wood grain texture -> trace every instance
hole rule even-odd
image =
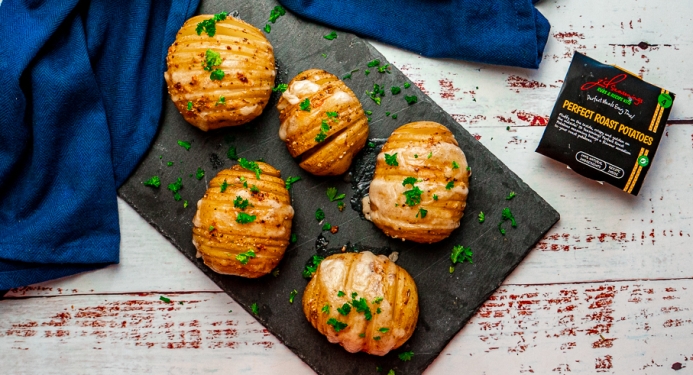
[[[537,5],[553,24],[545,58],[538,71],[423,58],[376,42],[377,49],[404,72],[562,214],[560,221],[427,370],[428,374],[456,373],[463,367],[469,374],[568,373],[665,374],[678,362],[688,368],[693,357],[690,347],[693,276],[690,248],[693,218],[689,211],[693,182],[690,172],[693,149],[693,89],[688,62],[693,58],[692,5],[687,0],[614,2],[591,0],[543,1]],[[120,265],[11,292],[12,299],[0,301],[0,364],[11,374],[120,373],[191,374],[210,372],[272,374],[279,372],[307,374],[311,371],[272,336],[266,336],[257,323],[121,200],[119,204],[122,234]],[[638,198],[581,177],[534,152],[575,49],[602,61],[617,64],[678,95],[657,159]],[[124,308],[126,301],[136,301],[152,311],[138,312],[143,322],[135,325],[137,315],[99,318],[76,317],[74,310],[97,311],[99,306]],[[168,349],[168,343],[197,342],[189,331],[200,329],[200,348]],[[181,306],[167,306],[157,299],[161,291],[174,301],[201,301]],[[67,311],[71,314],[65,328],[49,325]],[[235,348],[209,348],[217,343],[239,342]],[[213,335],[215,322],[222,322],[218,338]],[[223,330],[235,328],[237,336],[227,337]],[[163,325],[171,325],[173,336],[169,337]],[[155,342],[151,348],[137,342]],[[227,319],[238,325],[226,328]],[[58,337],[58,329],[71,332]],[[271,347],[253,343],[274,342]],[[195,319],[201,327],[189,327]]]

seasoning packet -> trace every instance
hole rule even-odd
[[[536,152],[566,164],[574,171],[586,177],[613,185],[632,195],[637,195],[652,163],[666,124],[675,97],[673,93],[643,81],[637,76],[619,67],[603,64],[576,51],[550,118]]]

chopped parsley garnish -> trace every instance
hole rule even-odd
[[[351,310],[351,306],[347,303],[346,303],[341,307],[337,308],[338,313],[345,316],[349,314]]]
[[[382,333],[387,333],[390,329],[386,327],[382,327],[377,330]]]
[[[210,75],[210,79],[213,80],[220,80],[224,78],[225,74],[221,69],[215,69]]]
[[[357,312],[363,312],[364,316],[367,321],[371,319],[372,318],[372,314],[370,309],[368,306],[367,301],[363,298],[358,299],[353,298],[351,302],[351,306],[355,308]]]
[[[332,326],[334,328],[335,332],[338,332],[344,329],[348,326],[347,324],[339,321],[334,318],[330,318],[329,320],[328,318],[327,324]]]
[[[256,176],[256,179],[260,180],[260,175],[262,172],[260,168],[256,162],[250,161],[244,158],[239,158],[238,160],[241,167],[247,170],[254,172]]]
[[[342,212],[344,210],[345,206],[344,202],[340,201],[341,202],[338,202],[337,206],[339,211]]]
[[[391,155],[386,153],[385,156],[385,161],[387,165],[392,166],[398,166],[397,155],[397,153],[395,153]]]
[[[471,167],[469,166],[467,166],[466,170],[469,171],[471,171]]]
[[[456,161],[452,161],[452,169],[459,169],[459,165]]]
[[[341,200],[345,198],[345,194],[344,193],[340,194],[337,194],[338,190],[334,187],[331,187],[327,189],[326,193],[331,202],[337,201]]]
[[[367,63],[367,66],[370,67],[374,67],[379,66],[381,62],[380,61],[379,59],[375,59]]]
[[[379,84],[374,84],[373,89],[373,91],[366,91],[366,93],[377,105],[381,105],[381,98],[385,96],[384,85],[382,88]]]
[[[242,212],[241,212],[237,214],[236,222],[242,224],[247,224],[252,222],[255,221],[256,217],[255,215],[250,215],[246,213]]]
[[[364,72],[364,75],[368,76],[370,74],[370,70],[368,69],[367,68]]]
[[[392,86],[391,89],[390,88],[392,94],[395,95],[399,94],[401,92],[401,88],[398,86]]]
[[[361,333],[358,335],[360,338],[364,338],[365,337],[365,333],[361,332],[363,333]]]
[[[205,71],[210,71],[214,70],[214,68],[222,64],[221,54],[210,49],[207,49],[205,53],[205,62],[204,60],[203,66]]]
[[[187,106],[187,111],[192,111],[193,109],[193,103],[192,101],[188,101]]]
[[[375,336],[374,335],[373,340],[378,341],[382,338],[379,336]]]
[[[215,105],[216,106],[221,105],[225,105],[226,103],[226,98],[224,96],[220,96],[218,100]]]
[[[281,6],[276,6],[271,10],[270,15],[268,21],[272,23],[275,23],[278,18],[286,14],[286,13],[285,9]]]
[[[502,221],[498,224],[499,230],[504,236],[506,232],[502,227],[502,225],[505,221],[509,220],[511,221],[511,225],[514,229],[517,226],[516,221],[514,217],[509,208],[507,208],[507,207],[503,209],[502,214]]]
[[[192,147],[191,146],[190,142],[178,140],[177,142],[179,146],[180,146],[188,150]]]
[[[418,158],[418,154],[414,154],[414,158]]]
[[[386,65],[378,67],[377,69],[379,73],[386,73],[386,71],[389,75],[391,73],[389,69],[390,65],[391,64],[386,64]]]
[[[323,306],[321,310],[324,313],[329,314],[330,306],[331,305],[327,304]]]
[[[328,111],[324,114],[326,114],[328,118],[333,119],[333,121],[337,122],[338,120],[338,116],[339,116],[338,112],[334,111]]]
[[[396,113],[392,115],[392,119],[397,119],[398,115]]]
[[[168,185],[167,188],[174,193],[174,200],[179,201],[181,200],[181,197],[178,192],[182,187],[182,179],[180,176],[175,182]]]
[[[274,92],[285,92],[288,88],[288,84],[283,83],[278,85],[271,90]]]
[[[259,311],[257,303],[253,303],[252,305],[251,303],[251,310],[253,314],[258,315]]]
[[[264,30],[266,33],[270,33],[271,31],[271,26],[268,24],[266,24],[264,28]]]
[[[209,37],[213,37],[216,32],[216,23],[226,19],[228,12],[221,12],[216,14],[211,18],[203,21],[197,24],[196,31],[197,35],[201,35],[202,32],[206,32]]]
[[[485,220],[485,214],[482,212],[480,212],[478,216],[479,223],[483,223]]]
[[[388,111],[386,111],[385,114],[386,116],[390,116],[390,112]]]
[[[376,304],[380,304],[383,300],[385,298],[381,297],[376,297],[378,298],[374,299],[373,303]]]
[[[389,370],[387,375],[396,375],[394,369],[391,369]]]
[[[405,95],[405,99],[407,103],[407,104],[411,105],[417,103],[418,101],[418,99],[416,95],[408,96]]]
[[[241,198],[243,197],[237,196],[236,197],[234,201],[234,207],[239,209],[244,210],[248,207],[249,203],[250,202],[246,199]]]
[[[438,200],[438,195],[437,194],[433,194],[433,200],[436,201]]]
[[[146,181],[143,182],[143,185],[152,187],[157,188],[159,188],[161,184],[159,176],[154,176],[152,177]]]
[[[295,289],[290,292],[289,302],[293,305],[294,299],[297,294],[298,293],[296,289]]]
[[[171,300],[168,298],[164,296],[160,296],[160,300],[166,303],[171,303]]]
[[[324,38],[328,40],[332,40],[336,39],[338,35],[337,34],[335,31],[333,31],[328,34],[323,36]]]
[[[323,53],[320,55],[324,58],[327,58],[327,54]]]
[[[406,90],[407,89],[411,86],[411,84],[407,82],[403,84],[403,86]]]
[[[420,208],[419,211],[416,216],[418,218],[420,214],[420,216],[422,219],[426,217],[428,211],[423,208]]]
[[[226,188],[227,190],[228,184],[226,180],[225,179],[220,186],[220,191],[221,193],[225,192]]]
[[[380,314],[382,311],[380,307],[378,307],[376,311],[377,314]]]
[[[404,186],[409,185],[413,186],[411,190],[404,191],[404,195],[406,199],[405,205],[413,206],[421,202],[421,194],[424,192],[414,185],[418,181],[413,177],[408,177],[404,179],[402,185]]]
[[[196,172],[196,177],[199,181],[200,180],[205,176],[205,171],[200,167],[199,166]]]
[[[183,207],[186,208],[187,208],[188,204],[188,201],[186,200],[184,200],[184,204]]]
[[[377,145],[373,142],[368,142],[367,145],[369,148],[375,148],[376,146]]]
[[[352,292],[351,297],[354,298],[359,294],[356,292]]]
[[[506,200],[510,200],[514,198],[516,195],[517,194],[513,191],[512,190],[506,198]]]
[[[302,272],[302,276],[307,279],[310,279],[314,274],[317,270],[318,266],[323,259],[324,261],[324,258],[318,255],[313,255],[311,259],[308,263],[304,268]]]
[[[236,160],[238,159],[236,147],[233,147],[233,146],[229,148],[227,152],[227,157],[232,160]]]
[[[323,224],[322,229],[324,231],[328,231],[332,229],[332,228],[331,224],[326,222],[326,223]]]
[[[343,81],[345,79],[350,79],[352,78],[352,74],[355,72],[359,71],[359,69],[355,69],[346,74],[342,77]]]
[[[413,187],[415,186],[413,185],[419,181],[414,177],[408,177],[404,179],[402,184],[403,186],[410,185]]]
[[[320,132],[314,139],[315,141],[319,143],[324,141],[326,138],[327,134],[323,132]]]
[[[459,245],[454,245],[450,258],[453,264],[462,263],[466,261],[472,264],[472,256],[473,254],[471,248],[466,247]]]
[[[367,111],[366,109],[365,114],[370,116],[371,114],[372,116],[372,111],[368,110]]]
[[[306,98],[304,101],[300,102],[300,109],[304,111],[310,112],[311,108],[310,98]]]
[[[252,185],[252,187],[250,189],[252,193],[259,193],[260,190],[259,189],[256,185]]]
[[[410,361],[412,358],[414,354],[413,351],[406,351],[408,352],[403,352],[398,355],[399,359],[403,361]]]
[[[449,190],[453,188],[454,186],[454,181],[450,181],[446,184],[445,189],[448,190]]]
[[[341,291],[338,291],[337,295],[338,297],[342,297],[346,295],[343,291],[339,290]]]
[[[285,186],[288,191],[291,188],[292,184],[302,179],[300,178],[302,177],[294,177],[290,176],[286,179],[285,184]]]
[[[243,253],[237,254],[235,258],[242,264],[245,265],[247,264],[250,258],[255,258],[256,256],[255,252],[252,250],[248,250],[247,252]]]
[[[169,167],[174,165],[174,162],[173,161],[169,161],[168,163],[167,161],[167,166],[169,166]]]
[[[317,136],[316,134],[315,141],[317,142],[321,142],[325,140],[330,129],[330,127],[326,120],[321,121],[320,131]]]
[[[430,159],[432,156],[432,152],[429,152],[428,157],[427,155],[427,159]]]
[[[315,213],[315,217],[317,221],[321,221],[325,218],[325,214],[323,210],[320,208],[318,208]]]
[[[290,237],[290,243],[296,243],[298,239],[297,235],[294,233],[292,233]]]

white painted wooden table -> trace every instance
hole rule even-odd
[[[553,24],[543,63],[538,71],[427,59],[374,42],[377,48],[560,212],[563,217],[427,370],[428,374],[596,373],[670,374],[675,363],[683,365],[682,374],[693,370],[693,288],[692,213],[693,189],[693,81],[690,69],[693,55],[693,0],[606,1],[602,0],[545,1],[537,6]],[[122,243],[121,264],[97,271],[12,291],[0,304],[0,374],[94,374],[311,373],[310,369],[199,271],[125,203],[119,202]],[[620,65],[677,94],[665,136],[639,198],[575,175],[564,166],[534,153],[574,51],[581,51],[598,60]],[[158,301],[161,294],[173,299],[174,305]]]

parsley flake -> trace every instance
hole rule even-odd
[[[403,87],[406,89],[410,88],[411,84],[407,82],[403,84]]]
[[[335,332],[338,332],[344,329],[348,326],[347,324],[339,321],[334,318],[330,318],[329,320],[328,318],[327,324],[332,326],[334,328]]]
[[[247,264],[250,258],[255,258],[256,256],[255,252],[252,250],[248,250],[247,252],[243,253],[237,254],[235,258],[242,264],[245,265]]]
[[[244,212],[240,212],[237,216],[236,221],[237,223],[244,224],[252,223],[256,219],[256,215],[250,215]]]
[[[307,97],[304,101],[300,102],[300,109],[304,111],[309,112],[311,111],[311,105],[309,97],[308,99]]]
[[[250,161],[244,158],[239,158],[238,160],[241,167],[247,170],[254,172],[256,176],[256,179],[260,180],[260,176],[262,172],[259,166],[256,162]]]
[[[251,310],[253,314],[258,315],[259,311],[259,309],[257,303],[253,302],[255,303],[251,304]]]
[[[332,228],[331,224],[326,222],[326,223],[323,224],[322,229],[324,231],[328,231],[332,229]]]
[[[221,105],[225,105],[226,103],[226,98],[224,96],[220,96],[218,100],[215,105],[216,106]]]
[[[513,191],[512,190],[506,198],[504,199],[509,200],[510,200],[514,198],[516,195],[517,194]]]
[[[337,207],[340,212],[344,212],[343,211],[345,207],[345,206],[344,202],[340,201],[339,203],[338,201]]]
[[[345,316],[349,314],[351,310],[351,306],[347,303],[346,303],[341,307],[337,308],[338,313]]]
[[[480,212],[478,216],[479,223],[483,223],[485,220],[485,214],[482,212]]]
[[[168,298],[164,296],[160,296],[160,298],[159,299],[165,303],[171,303],[171,300]]]
[[[428,211],[423,208],[420,208],[419,211],[416,216],[418,218],[420,214],[420,216],[422,219],[426,217]]]
[[[152,177],[146,181],[142,182],[144,186],[148,186],[156,188],[159,188],[161,184],[159,176],[154,176]]]
[[[264,28],[264,30],[266,33],[270,33],[271,31],[271,26],[268,24],[266,24]]]
[[[438,200],[438,195],[437,194],[433,194],[433,200],[436,201]]]
[[[367,66],[370,67],[374,67],[379,66],[381,62],[380,61],[379,59],[375,59],[367,63]]]
[[[345,294],[344,292],[340,290],[341,291],[338,291],[337,295],[338,297],[342,297],[346,295]]]
[[[355,72],[359,71],[359,69],[355,69],[346,74],[342,77],[342,80],[349,79],[353,78],[352,77],[352,74]]]
[[[361,333],[358,335],[360,338],[364,338],[365,337],[365,333],[361,332],[363,333]]]
[[[244,210],[248,207],[249,203],[250,202],[246,199],[241,198],[243,197],[237,196],[236,197],[234,201],[234,207],[239,209]]]
[[[188,204],[188,201],[186,200],[184,200],[184,204],[183,207],[186,208],[187,208]]]
[[[196,177],[199,181],[200,180],[205,176],[205,171],[200,167],[199,166],[196,172]]]
[[[413,357],[414,354],[413,351],[406,351],[408,352],[403,352],[398,355],[399,359],[403,361],[410,361]]]
[[[397,153],[395,153],[391,155],[386,153],[385,156],[385,161],[387,165],[392,166],[398,166],[397,155]]]
[[[259,189],[256,185],[252,185],[252,187],[250,189],[252,193],[259,193],[260,190]]]
[[[325,258],[318,255],[313,255],[304,268],[302,272],[302,276],[307,279],[309,279],[314,275],[317,270],[318,266],[324,259]]]
[[[207,49],[205,53],[205,59],[203,63],[203,67],[205,71],[210,71],[214,70],[214,68],[222,64],[221,54],[210,49]]]
[[[278,85],[271,90],[274,92],[285,92],[288,88],[288,84],[283,83]]]
[[[228,184],[226,180],[225,179],[220,186],[220,191],[221,193],[225,192],[226,188],[227,190]]]
[[[390,74],[390,64],[386,64],[386,65],[378,67],[377,69],[379,73],[386,73]]]
[[[502,221],[498,224],[499,230],[504,236],[506,232],[502,227],[502,225],[505,221],[509,220],[511,221],[511,225],[514,229],[517,226],[516,221],[514,217],[509,208],[507,208],[507,207],[503,209],[502,214]]]
[[[278,18],[286,14],[286,13],[285,9],[281,6],[276,6],[271,10],[270,15],[268,21],[272,23],[275,23]]]
[[[368,76],[370,74],[370,70],[368,69],[367,68],[364,72],[364,75]]]
[[[294,177],[290,176],[286,179],[285,184],[285,186],[288,191],[294,183],[302,179],[300,178],[302,177]]]
[[[289,302],[293,305],[294,299],[297,294],[298,293],[296,289],[295,289],[290,292]]]
[[[321,310],[324,313],[329,314],[330,306],[331,305],[327,304],[323,306]]]
[[[398,114],[394,113],[396,114],[393,114],[391,118],[393,119],[397,119],[398,118]]]
[[[404,195],[406,199],[405,204],[409,206],[414,206],[420,203],[421,201],[421,196],[423,192],[419,187],[415,186],[412,184],[413,189],[405,191],[404,191],[403,195]]]
[[[333,40],[337,38],[338,36],[336,32],[334,31],[333,31],[328,34],[323,36],[325,39],[329,40]]]
[[[210,75],[210,79],[213,80],[220,80],[224,78],[225,74],[221,69],[215,69]]]
[[[345,198],[345,194],[344,193],[340,194],[337,194],[337,189],[333,187],[331,187],[327,189],[326,193],[331,202],[333,202],[341,200]]]
[[[371,114],[372,116],[372,111],[368,110],[367,111],[366,109],[365,114],[370,116]]]
[[[216,14],[211,18],[198,23],[196,27],[196,31],[197,35],[201,35],[202,32],[206,32],[209,37],[213,37],[216,32],[216,24],[217,22],[225,20],[228,14],[227,12],[221,12]]]
[[[471,248],[466,247],[459,245],[454,245],[450,258],[453,264],[462,263],[466,261],[472,264],[472,256],[473,254]]]
[[[192,147],[191,146],[190,142],[178,140],[177,142],[179,146],[180,146],[188,150]]]
[[[459,169],[459,165],[456,161],[452,161],[452,169]]]
[[[167,186],[168,190],[172,191],[174,194],[174,200],[179,201],[181,200],[181,195],[180,197],[179,191],[182,187],[182,178],[179,177],[176,181],[177,182],[172,183]]]
[[[365,319],[368,321],[372,318],[372,314],[370,309],[368,306],[367,301],[363,298],[358,299],[352,298],[351,305],[355,308],[358,313],[363,312],[364,314]]]
[[[405,99],[407,103],[407,104],[411,105],[416,103],[418,102],[418,98],[416,95],[408,96],[405,95]]]
[[[192,101],[188,101],[187,106],[187,111],[192,111],[193,109],[193,103]]]
[[[293,232],[290,236],[290,243],[296,243],[298,239],[297,235],[294,233]]]
[[[321,221],[325,218],[325,214],[323,210],[320,208],[318,208],[315,213],[315,217],[317,221]]]
[[[374,335],[373,340],[378,341],[382,338],[379,336],[375,336]]]
[[[169,167],[174,165],[174,162],[173,161],[169,161],[168,163],[167,161],[167,166],[169,166]]]
[[[382,302],[384,298],[382,297],[378,297],[374,299],[373,304],[380,304]]]
[[[401,92],[401,88],[398,86],[393,86],[390,88],[392,95],[396,95],[400,93]]]
[[[445,189],[448,190],[449,190],[453,188],[454,186],[454,181],[450,181],[446,184]]]
[[[382,327],[377,330],[382,333],[387,333],[390,329],[386,327]]]
[[[227,157],[232,160],[236,160],[238,159],[236,147],[233,147],[233,146],[229,148],[227,152]]]
[[[403,186],[410,185],[413,187],[415,186],[413,185],[419,181],[414,177],[408,177],[404,179],[402,184]]]
[[[428,157],[427,155],[427,159],[430,159],[432,156],[432,152],[429,152]]]
[[[376,311],[377,314],[380,314],[382,311],[380,307],[378,307]]]

